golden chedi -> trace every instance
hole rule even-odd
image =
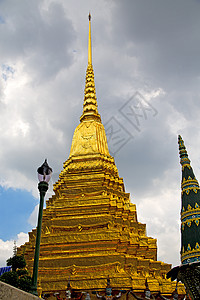
[[[83,291],[104,291],[109,275],[113,289],[131,290],[131,287],[135,293],[144,292],[146,279],[151,292],[159,291],[166,295],[171,294],[176,285],[166,278],[166,273],[171,269],[171,265],[157,261],[157,250],[156,239],[146,236],[146,225],[139,223],[137,219],[136,206],[131,203],[129,194],[125,192],[123,179],[119,177],[117,168],[113,158],[109,153],[105,131],[98,112],[92,61],[91,34],[91,19],[89,15],[89,35],[88,56],[83,113],[80,119],[80,123],[75,130],[73,138],[69,157],[64,164],[64,169],[60,174],[58,182],[54,186],[54,194],[46,203],[46,208],[43,214],[42,232],[40,249],[39,270],[39,279],[43,292],[47,292],[66,291],[68,277],[70,277],[71,288]],[[32,271],[34,252],[36,228],[29,235],[29,241],[18,249],[18,253],[24,253],[30,271]],[[179,291],[184,294],[183,287],[179,286]]]

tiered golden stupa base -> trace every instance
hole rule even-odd
[[[112,157],[94,154],[90,154],[77,157],[70,157],[65,164],[59,180],[54,187],[55,194],[48,200],[43,216],[42,234],[40,250],[39,279],[43,292],[50,293],[57,291],[66,291],[68,279],[70,276],[71,288],[81,291],[105,290],[108,275],[114,290],[133,290],[138,293],[142,293],[145,288],[145,281],[147,280],[151,292],[160,292],[165,295],[170,295],[175,288],[175,284],[166,279],[166,274],[172,266],[156,260],[157,256],[156,240],[146,236],[146,225],[138,222],[135,205],[131,203],[129,194],[124,192],[123,178],[119,178],[117,170]],[[33,230],[29,235],[29,242],[19,248],[17,253],[24,253],[30,271],[32,271],[36,230]],[[184,288],[180,284],[179,293],[184,294]],[[84,165],[84,172],[80,169]]]

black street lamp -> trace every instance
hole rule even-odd
[[[34,262],[32,280],[31,293],[37,296],[38,296],[37,287],[38,267],[39,263],[40,243],[41,236],[42,220],[43,210],[44,198],[46,193],[48,189],[48,182],[50,181],[52,173],[52,169],[48,166],[47,159],[45,159],[45,161],[42,165],[42,166],[38,168],[37,173],[38,171],[38,176],[39,182],[38,187],[40,194],[40,203],[39,208],[38,221],[36,239],[35,249]]]

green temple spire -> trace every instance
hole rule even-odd
[[[182,264],[185,264],[200,261],[200,191],[199,184],[195,176],[189,160],[186,148],[183,140],[181,136],[179,135],[178,139],[180,159],[180,163],[182,166],[182,180],[181,184],[182,194],[181,224],[181,260]]]

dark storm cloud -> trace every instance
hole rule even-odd
[[[158,1],[129,1],[119,2],[113,17],[113,21],[120,20],[120,22],[116,22],[117,30],[113,32],[115,37],[115,41],[119,43],[121,36],[122,45],[126,45],[131,42],[132,46],[131,54],[139,57],[140,67],[145,71],[156,77],[158,83],[162,81],[162,86],[173,85],[174,79],[179,81],[183,79],[191,80],[191,77],[199,76],[199,69],[200,65],[199,56],[200,47],[199,24],[199,19],[200,3],[195,1]]]
[[[148,190],[153,179],[161,177],[165,170],[173,165],[177,167],[178,156],[176,134],[185,130],[183,122],[176,126],[178,114],[186,123],[198,119],[199,105],[199,85],[198,81],[199,69],[200,38],[199,33],[199,3],[183,1],[126,1],[122,2],[118,1],[111,12],[110,34],[105,35],[104,46],[112,40],[112,49],[104,51],[106,64],[100,66],[101,70],[105,67],[110,80],[105,81],[107,94],[100,94],[100,98],[105,97],[110,108],[106,114],[107,119],[113,115],[112,110],[113,102],[118,109],[130,98],[131,86],[135,92],[143,86],[143,93],[152,88],[163,88],[165,95],[158,98],[157,105],[158,115],[154,120],[148,119],[140,134],[117,154],[119,161],[123,161],[121,168],[125,170],[127,181],[130,182],[130,177],[136,177],[135,189],[141,192]],[[130,167],[131,153],[134,158],[133,173]],[[116,89],[122,93],[116,96]],[[172,126],[176,128],[172,134]],[[123,98],[126,93],[127,98]]]
[[[121,149],[121,150],[116,157],[116,161],[118,162],[120,174],[125,178],[125,182],[128,188],[134,191],[134,194],[139,197],[135,199],[136,203],[140,201],[140,197],[152,193],[153,181],[157,178],[162,178],[164,171],[171,168],[175,165],[177,165],[177,143],[176,136],[171,136],[167,122],[162,122],[166,117],[167,111],[157,105],[158,111],[158,115],[154,118],[150,118],[143,122],[140,133],[137,133],[133,128],[132,133],[134,135],[134,139],[130,141],[128,145]],[[131,132],[130,125],[128,128],[127,120],[123,124]],[[156,193],[158,193],[160,188],[158,186]],[[170,112],[170,108],[165,106],[166,110],[167,108]]]
[[[8,61],[11,63],[15,64],[18,59],[21,59],[25,65],[26,72],[31,72],[35,83],[40,81],[47,80],[47,78],[56,76],[56,74],[64,68],[68,67],[72,62],[73,47],[72,44],[75,37],[72,22],[67,17],[63,5],[59,3],[53,2],[46,6],[40,1],[22,1],[14,6],[12,0],[2,4],[2,12],[5,17],[5,22],[1,24],[0,28],[1,34],[2,46],[0,50],[1,56],[3,56],[6,62]]]

